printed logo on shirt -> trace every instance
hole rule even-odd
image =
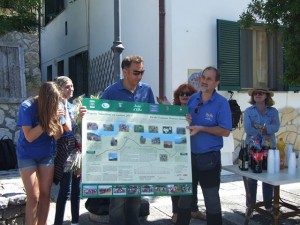
[[[212,113],[205,113],[205,120],[212,121],[214,116],[213,115]]]

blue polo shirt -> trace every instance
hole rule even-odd
[[[229,104],[226,98],[214,91],[214,92],[210,100],[202,104],[201,92],[193,94],[188,101],[187,105],[189,113],[191,114],[192,118],[191,126],[203,126],[210,127],[219,126],[227,130],[231,130],[232,126],[231,112]],[[197,134],[191,137],[191,149],[192,153],[202,153],[219,150],[223,147],[223,137],[207,133],[208,132],[198,132]]]
[[[112,100],[125,101],[136,102],[155,103],[154,96],[151,87],[147,84],[140,82],[133,93],[127,89],[123,86],[123,79],[120,79],[120,80],[110,86],[106,88],[101,98],[103,99]]]

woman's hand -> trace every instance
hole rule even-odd
[[[80,106],[79,111],[79,117],[82,118],[83,118],[87,111],[86,107],[84,106]]]
[[[165,96],[162,98],[156,97],[157,102],[160,104],[170,105],[171,104],[169,100],[168,100],[166,96]]]
[[[57,115],[58,117],[65,116],[65,110],[61,108],[58,108],[57,113]]]
[[[59,103],[57,112],[57,116],[62,117],[60,116],[65,116],[65,111],[67,103],[67,100],[65,99],[61,99],[61,101]]]

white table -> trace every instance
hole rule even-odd
[[[300,182],[300,172],[296,171],[296,174],[292,175],[288,174],[288,169],[280,170],[280,172],[275,174],[269,174],[265,171],[262,173],[253,173],[251,169],[247,171],[243,171],[238,168],[238,165],[231,165],[229,166],[223,166],[222,169],[243,176],[244,185],[245,185],[246,194],[248,201],[246,202],[250,202],[249,200],[251,196],[250,195],[247,178],[251,178],[260,181],[273,185],[274,187],[273,211],[271,212],[266,211],[263,207],[265,202],[256,202],[255,205],[249,205],[249,210],[247,215],[245,221],[244,225],[248,225],[251,213],[254,210],[263,215],[268,216],[272,218],[272,225],[280,225],[279,220],[282,218],[286,218],[294,216],[300,214],[300,210],[299,206],[297,206],[284,202],[280,197],[280,185],[289,184]],[[289,209],[288,213],[280,211],[280,207],[284,207]]]

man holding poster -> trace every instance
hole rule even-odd
[[[232,126],[231,113],[228,101],[216,91],[216,89],[220,81],[220,73],[215,67],[208,67],[204,69],[200,78],[200,92],[193,94],[189,99],[187,104],[189,112],[186,118],[191,126],[186,127],[190,130],[191,139],[192,167],[193,182],[200,183],[206,208],[207,225],[222,225],[222,216],[220,199],[219,195],[221,164],[221,159],[220,150],[223,146],[223,137],[229,136]],[[178,205],[179,205],[178,216],[176,225],[188,225],[190,221],[190,207],[191,197],[187,196],[182,198]]]
[[[146,84],[141,82],[144,71],[144,65],[143,58],[139,56],[128,56],[123,59],[121,66],[124,78],[118,81],[110,86],[106,88],[101,98],[103,99],[136,102],[155,103],[154,96],[152,90],[150,86]],[[111,198],[109,210],[109,221],[111,225],[139,225],[139,213],[141,201],[141,197],[121,197],[119,198]]]

